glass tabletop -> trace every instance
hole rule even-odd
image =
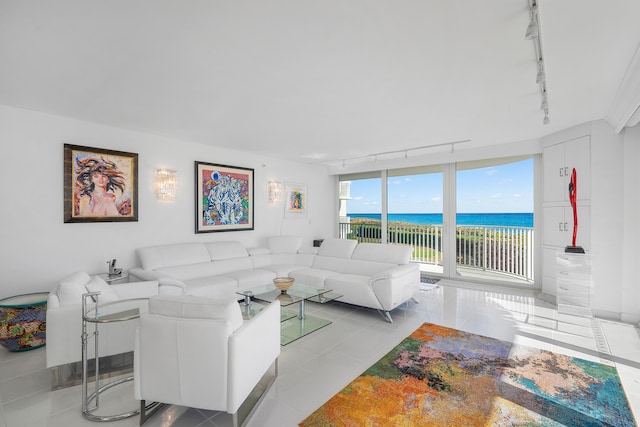
[[[106,323],[111,322],[124,321],[136,318],[140,316],[140,314],[148,312],[149,298],[137,298],[131,299],[115,301],[103,303],[98,303],[97,307],[90,308],[84,315],[84,320],[95,323]]]
[[[320,288],[313,286],[300,283],[295,283],[283,293],[272,284],[265,285],[243,290],[237,290],[237,294],[266,302],[280,301],[281,306],[286,306],[308,299],[313,298],[331,291],[331,289]]]

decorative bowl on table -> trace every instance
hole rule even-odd
[[[286,293],[287,289],[291,287],[292,286],[294,282],[294,278],[290,277],[278,277],[273,279],[273,282],[276,287],[282,292],[280,293]]]

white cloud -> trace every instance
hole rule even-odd
[[[364,198],[364,196],[356,196],[351,198],[353,199],[351,200],[363,200]]]
[[[487,170],[486,175],[490,176],[492,176],[500,171],[496,170],[498,169],[492,169],[488,171]]]
[[[443,199],[440,197],[434,197],[430,200],[435,201],[439,201]]]
[[[497,199],[502,197],[502,194],[501,193],[497,193],[490,196],[490,197],[494,199]]]
[[[521,194],[517,193],[514,193],[513,196],[514,198],[518,198],[522,197]]]
[[[365,202],[364,205],[377,205],[377,202]]]

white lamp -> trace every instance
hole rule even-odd
[[[175,201],[177,192],[177,172],[173,170],[165,169],[158,169],[156,175],[156,196],[158,200],[167,201]]]

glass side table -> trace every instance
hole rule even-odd
[[[98,324],[127,321],[139,318],[141,313],[148,313],[149,298],[142,298],[114,301],[101,304],[99,300],[100,292],[83,293],[82,310],[82,411],[84,417],[91,421],[115,421],[131,417],[140,414],[140,409],[114,415],[97,415],[93,413],[99,408],[99,399],[101,393],[120,384],[133,380],[133,375],[112,381],[102,386],[100,385],[99,372]],[[88,353],[87,349],[88,341],[94,339],[95,353],[95,389],[92,394],[88,395]],[[88,323],[94,323],[93,333],[88,333]],[[87,308],[95,300],[95,307]]]
[[[0,300],[0,344],[8,350],[12,352],[18,352],[31,350],[44,346],[46,338],[46,313],[48,292],[42,292],[19,295]]]

